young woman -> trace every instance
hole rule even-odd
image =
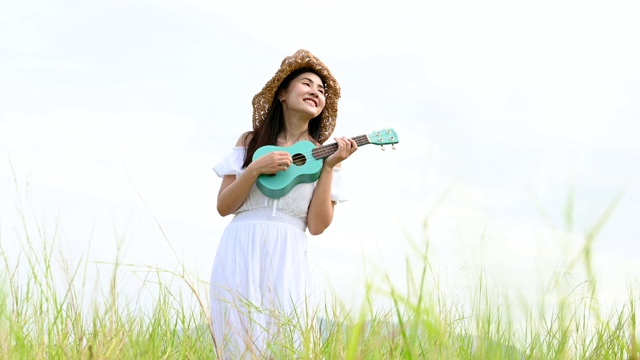
[[[241,135],[233,149],[214,169],[222,179],[217,201],[217,210],[223,217],[234,213],[234,217],[224,232],[217,250],[211,277],[211,318],[216,350],[222,359],[262,358],[271,356],[268,352],[280,343],[292,340],[299,346],[301,341],[299,333],[312,323],[313,309],[309,301],[312,291],[311,276],[308,264],[306,229],[312,235],[321,234],[332,222],[335,202],[346,200],[341,190],[339,164],[357,150],[357,144],[353,139],[335,138],[338,150],[324,159],[320,176],[316,182],[298,184],[287,194],[278,198],[268,198],[256,187],[256,181],[261,174],[273,174],[287,170],[294,160],[287,151],[273,151],[252,161],[255,151],[265,145],[288,147],[304,139],[320,145],[328,139],[335,128],[340,87],[326,66],[307,50],[300,50],[282,61],[280,68],[253,99],[253,130]],[[296,331],[282,326],[286,322],[293,323]]]

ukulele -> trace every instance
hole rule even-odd
[[[293,161],[290,167],[286,170],[280,171],[275,174],[260,174],[257,180],[256,184],[259,190],[266,196],[272,198],[279,198],[290,192],[292,188],[301,183],[310,183],[318,180],[322,169],[323,160],[333,154],[338,148],[337,143],[319,146],[307,140],[303,140],[298,142],[291,146],[287,147],[281,147],[270,145],[261,147],[255,151],[252,161],[272,151],[287,151],[291,156]],[[356,141],[358,147],[368,144],[380,145],[383,151],[385,150],[384,145],[391,144],[394,150],[399,138],[393,129],[381,129],[373,132],[367,135],[361,135],[351,138]]]

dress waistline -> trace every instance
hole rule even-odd
[[[284,223],[296,227],[302,231],[306,231],[306,221],[297,217],[287,214],[279,210],[275,216],[270,209],[266,208],[262,208],[260,209],[253,209],[240,212],[235,215],[232,221],[271,221]]]

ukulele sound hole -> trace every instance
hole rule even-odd
[[[303,155],[299,153],[292,155],[293,163],[293,164],[297,166],[301,166],[305,164],[306,162],[306,157]]]

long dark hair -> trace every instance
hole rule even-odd
[[[302,73],[309,72],[313,73],[319,76],[324,85],[324,79],[314,70],[310,68],[301,68],[290,73],[281,83],[275,93],[270,107],[265,119],[261,125],[256,129],[247,133],[246,136],[252,136],[247,146],[244,162],[241,168],[246,168],[252,161],[253,156],[256,150],[261,147],[267,145],[276,145],[278,136],[285,128],[282,104],[279,99],[280,92],[288,87],[292,80]],[[319,142],[320,134],[320,126],[324,109],[320,114],[309,122],[308,131],[309,136],[317,142]]]

